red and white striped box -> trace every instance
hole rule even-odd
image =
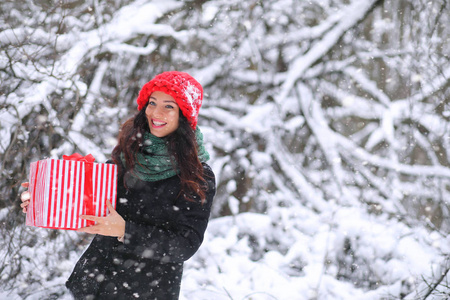
[[[117,166],[113,164],[93,163],[94,159],[91,154],[84,157],[76,153],[70,156],[63,156],[63,160],[53,159],[45,159],[30,164],[29,190],[31,195],[30,203],[27,209],[26,225],[47,228],[73,230],[95,224],[95,222],[79,219],[80,215],[106,216],[109,212],[106,205],[106,201],[110,201],[115,209],[116,205],[117,189]]]

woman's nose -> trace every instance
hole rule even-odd
[[[153,118],[158,119],[159,119],[163,120],[164,118],[164,107],[158,106],[157,106],[153,112]]]
[[[153,112],[153,116],[156,118],[158,117],[162,117],[163,115],[163,111],[162,107],[158,106],[156,106]]]

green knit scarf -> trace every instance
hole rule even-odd
[[[180,172],[178,167],[174,168],[175,158],[170,158],[168,151],[167,139],[163,138],[160,138],[153,135],[149,132],[144,133],[144,145],[141,150],[136,155],[136,163],[132,175],[133,175],[141,180],[153,182],[172,177],[176,175]],[[203,135],[198,126],[195,131],[198,148],[198,155],[200,162],[204,162],[208,161],[210,157],[203,144]],[[121,157],[124,166],[125,164],[125,160],[122,152]]]

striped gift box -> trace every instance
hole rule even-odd
[[[79,219],[79,215],[105,216],[109,213],[105,202],[110,200],[114,208],[116,207],[117,165],[111,164],[93,163],[94,159],[91,154],[84,157],[76,153],[70,156],[63,156],[63,160],[53,159],[45,159],[30,164],[29,190],[31,195],[30,203],[27,209],[26,225],[48,228],[74,230],[94,224],[96,222]]]

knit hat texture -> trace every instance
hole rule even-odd
[[[202,104],[203,96],[203,89],[199,82],[198,82],[190,75],[188,73],[176,71],[171,71],[167,72],[164,72],[156,76],[150,81],[145,84],[142,88],[137,99],[138,111],[145,107],[152,93],[156,91],[161,91],[173,97],[180,108],[182,113],[187,119],[191,127],[195,130],[197,123],[199,111]]]

